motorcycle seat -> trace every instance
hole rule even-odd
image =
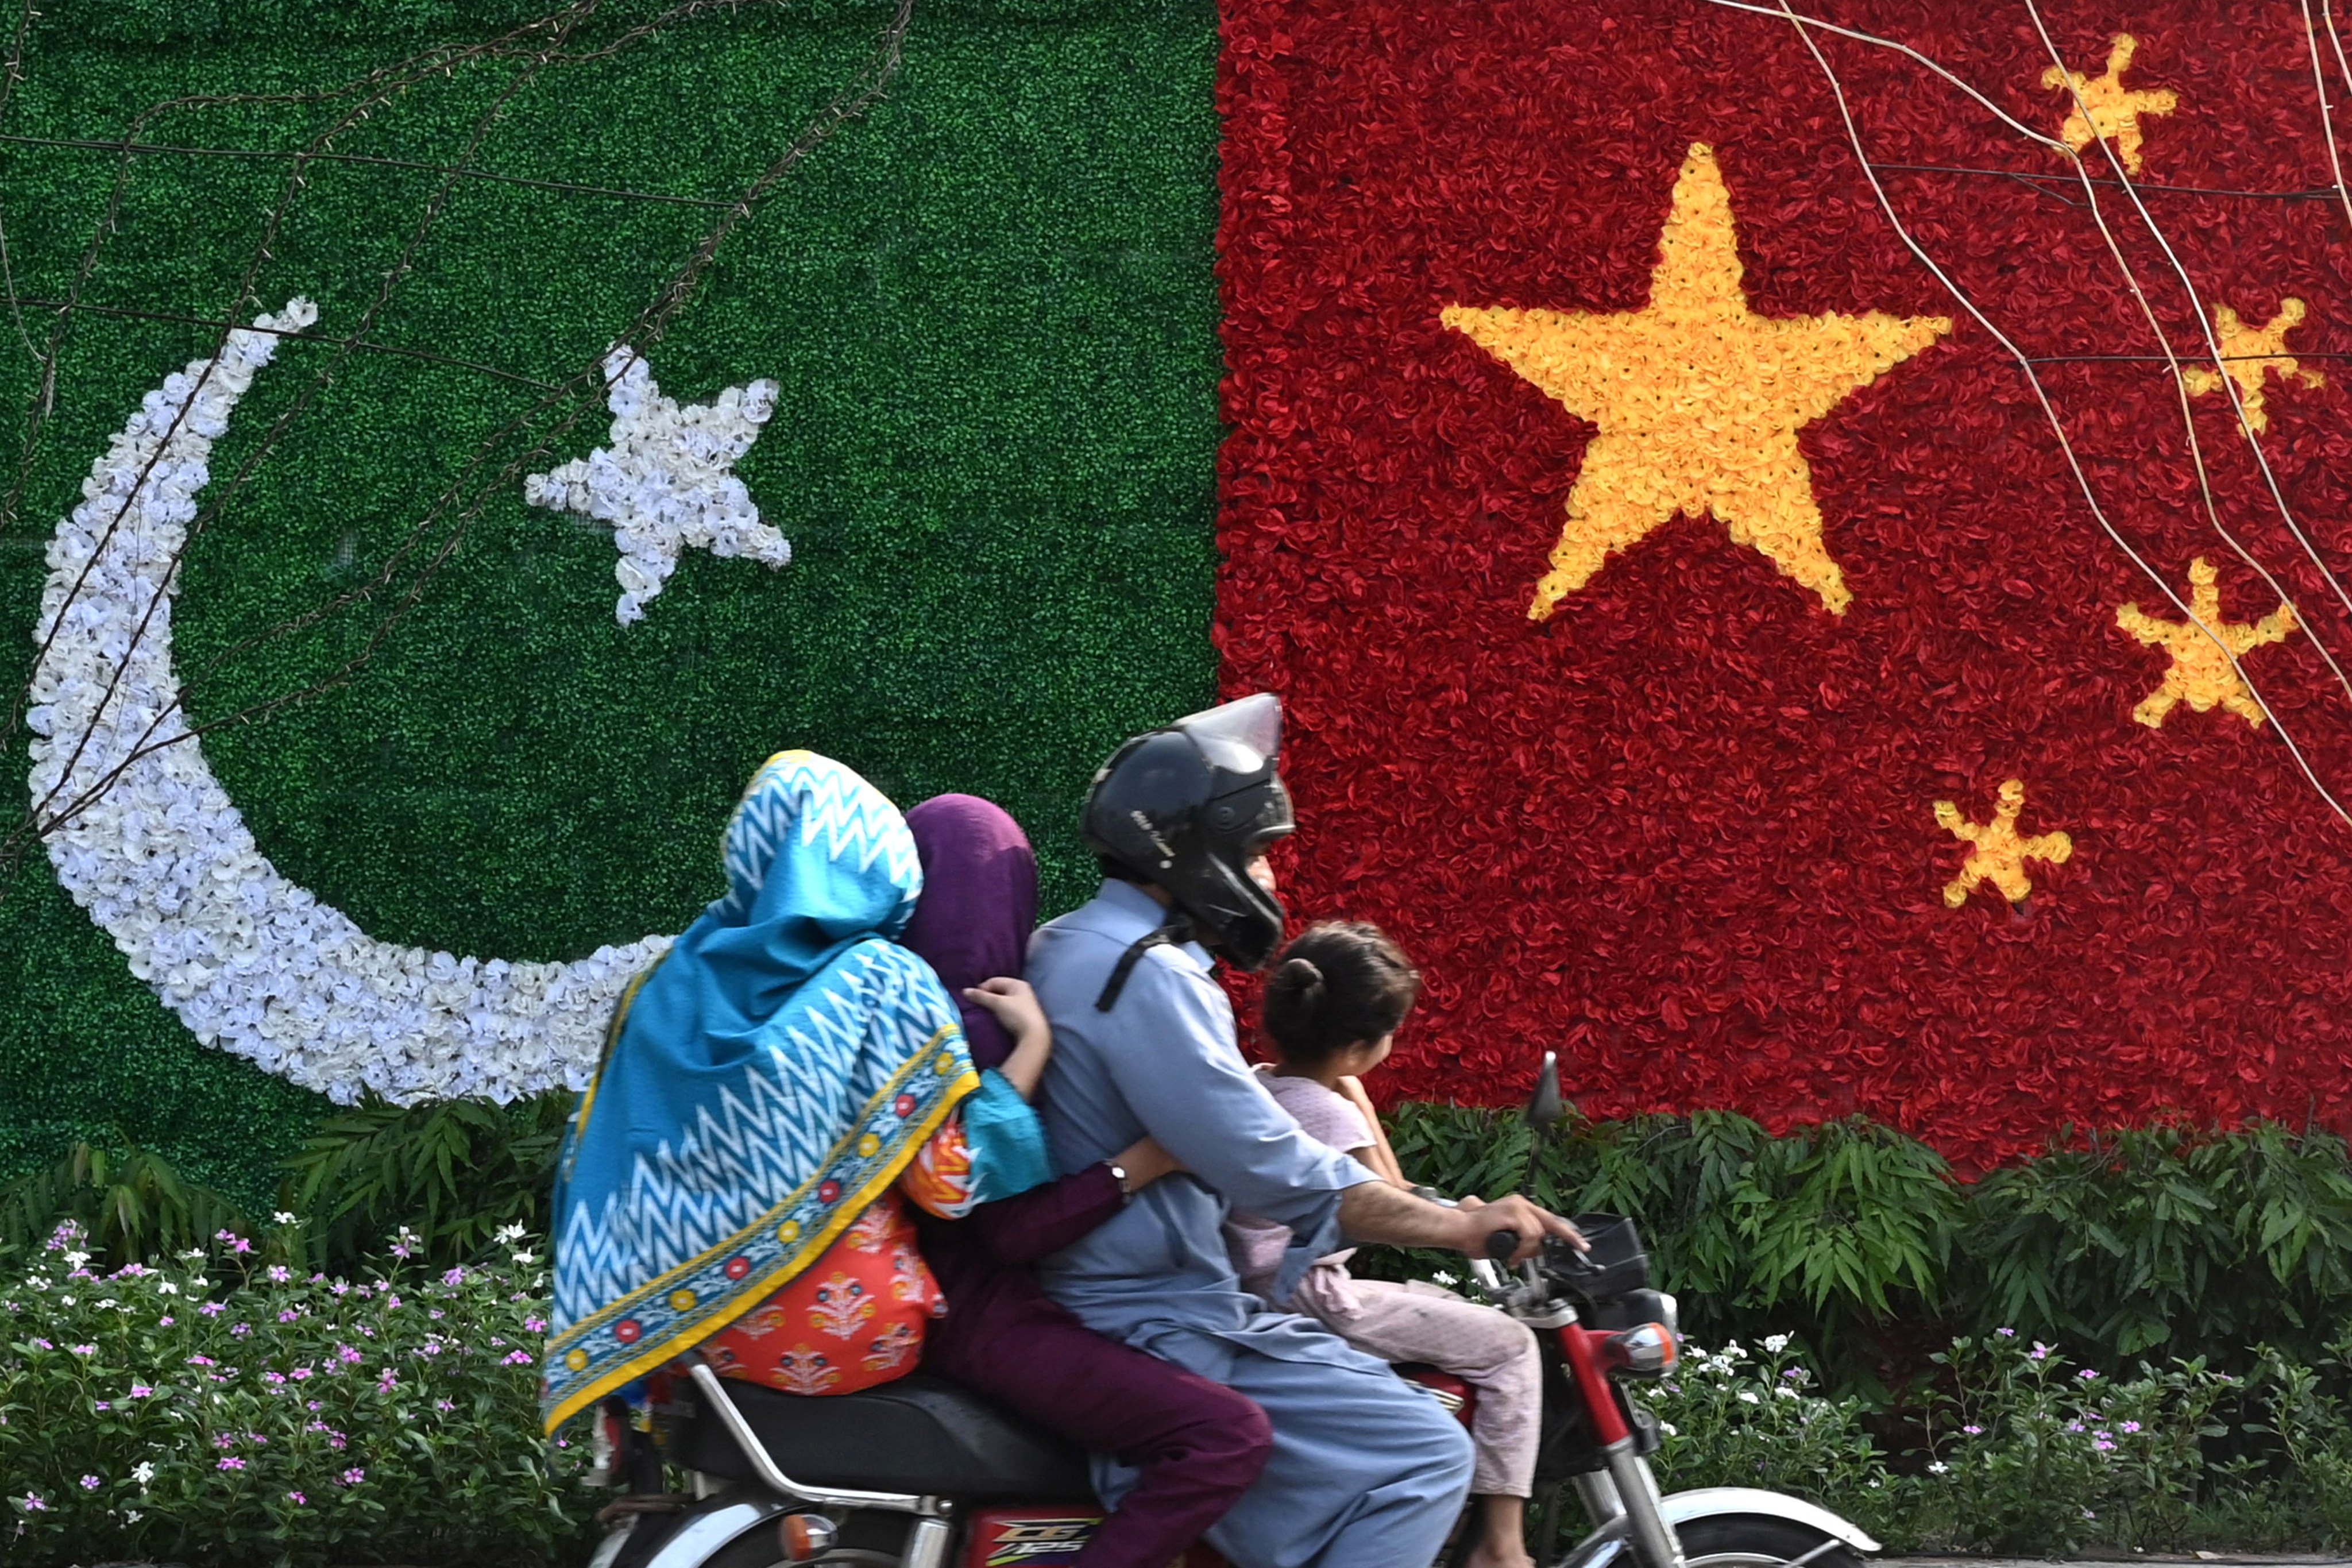
[[[788,1479],[813,1485],[945,1496],[968,1500],[1019,1500],[1097,1506],[1085,1453],[947,1379],[919,1373],[862,1392],[841,1395],[796,1395],[732,1378],[725,1385],[739,1409]],[[699,1409],[685,1425],[674,1458],[688,1468],[733,1481],[752,1479],[751,1466],[719,1419]]]

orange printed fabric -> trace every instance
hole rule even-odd
[[[958,1215],[970,1206],[971,1161],[959,1118],[950,1118],[927,1143],[895,1187],[876,1199],[811,1266],[707,1342],[721,1375],[752,1381],[797,1394],[842,1394],[874,1387],[911,1372],[920,1356],[927,1323],[948,1310],[943,1294],[919,1254],[907,1198],[937,1214]]]

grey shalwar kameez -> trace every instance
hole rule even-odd
[[[1428,1568],[1462,1504],[1473,1468],[1470,1438],[1432,1396],[1304,1316],[1269,1311],[1239,1284],[1223,1230],[1229,1205],[1288,1225],[1295,1237],[1286,1272],[1292,1279],[1318,1257],[1338,1248],[1340,1192],[1374,1175],[1360,1163],[1307,1137],[1265,1089],[1238,1050],[1231,1008],[1199,945],[1159,946],[1144,953],[1110,1013],[1094,1004],[1123,952],[1165,920],[1165,910],[1141,889],[1112,879],[1089,904],[1041,928],[1031,941],[1028,973],[1054,1028],[1055,1047],[1039,1098],[1056,1169],[1066,1173],[1104,1160],[1150,1132],[1191,1173],[1160,1179],[1099,1228],[1038,1268],[1046,1292],[1095,1330],[1248,1394],[1270,1416],[1276,1447],[1263,1477],[1206,1539],[1242,1568]],[[1134,1471],[1098,1458],[1097,1482],[1109,1499],[1122,1494]]]

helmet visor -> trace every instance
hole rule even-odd
[[[1213,768],[1241,774],[1253,773],[1274,760],[1279,750],[1281,736],[1281,705],[1275,693],[1261,692],[1179,719],[1172,725],[1193,741]]]

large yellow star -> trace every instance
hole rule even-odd
[[[1562,596],[1583,587],[1612,552],[1629,548],[1677,513],[1715,515],[1736,542],[1757,549],[1840,615],[1853,596],[1827,547],[1798,432],[1853,393],[1950,330],[1948,318],[1903,318],[1878,312],[1769,319],[1752,312],[1744,294],[1729,199],[1711,148],[1694,143],[1676,178],[1646,308],[1615,314],[1450,305],[1441,318],[1573,413],[1598,425],[1567,504],[1566,522],[1528,614],[1546,619]]]

